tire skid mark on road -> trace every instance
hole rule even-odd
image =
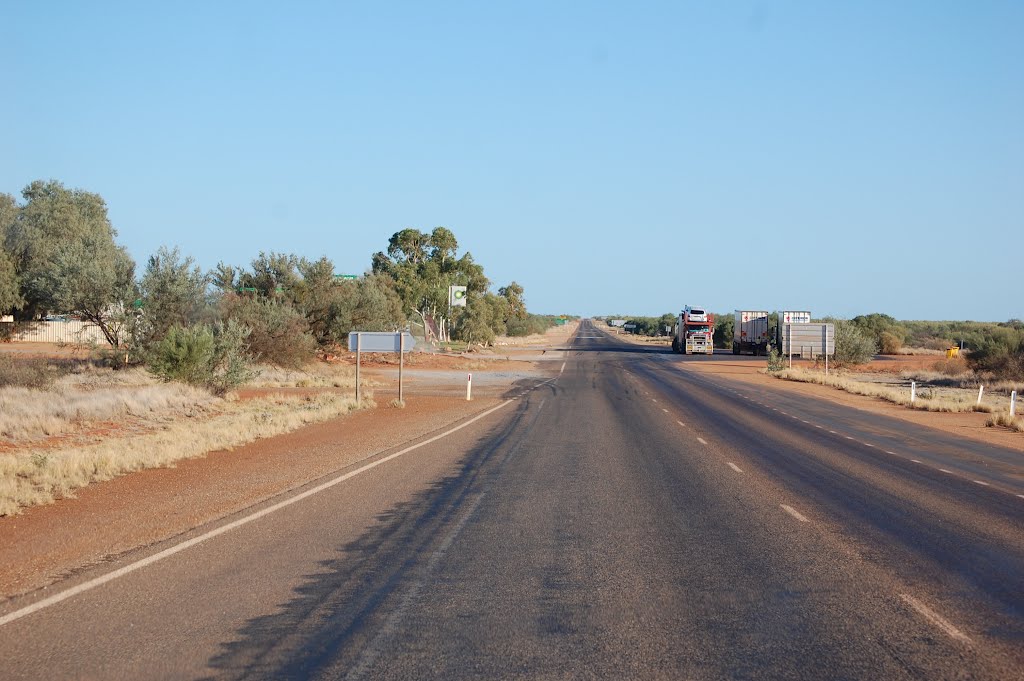
[[[460,534],[487,494],[488,490],[484,490],[477,495],[465,512],[427,560],[423,574],[412,583],[397,606],[391,613],[372,640],[360,653],[359,657],[351,670],[344,678],[354,680],[363,678],[373,665],[388,648],[394,635],[413,601],[418,597],[424,586],[427,578],[432,574],[455,540]]]

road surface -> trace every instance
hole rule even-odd
[[[640,679],[1024,679],[1024,470],[1018,453],[962,441],[937,431],[795,395],[770,392],[694,372],[690,363],[704,360],[626,345],[584,322],[550,381],[517,387],[497,409],[469,415],[459,428],[400,446],[237,516],[69,576],[65,582],[7,604],[0,612],[0,678],[55,678]]]

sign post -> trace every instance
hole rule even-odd
[[[349,351],[356,351],[356,396],[357,404],[361,403],[360,369],[362,352],[398,352],[400,356],[399,377],[399,401],[404,399],[403,375],[404,371],[404,354],[414,346],[415,341],[408,331],[394,332],[364,332],[354,331],[349,333]]]
[[[357,331],[356,336],[356,357],[357,361],[356,366],[356,376],[355,380],[356,384],[356,393],[357,407],[361,405],[360,371],[361,357],[361,335]]]

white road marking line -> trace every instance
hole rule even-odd
[[[700,443],[704,445],[708,445],[707,441],[700,437],[697,437],[697,439]]]
[[[864,445],[868,447],[874,448],[876,446],[870,443],[861,443]]]
[[[736,472],[741,473],[743,473],[742,469],[741,469],[736,465],[734,463],[728,462],[726,464]]]
[[[652,398],[652,401],[656,403],[659,401],[655,398]]]
[[[940,471],[949,474],[953,474],[953,472],[949,470],[943,468],[939,468]]]
[[[845,439],[851,440],[854,440],[854,438],[850,436],[845,436],[844,435]]]
[[[680,421],[677,421],[678,424],[683,427],[686,427],[686,424]]]
[[[920,464],[923,463],[919,460],[915,459],[911,459],[912,462]]]
[[[789,514],[798,520],[802,522],[810,522],[807,518],[791,507],[784,504],[780,504],[781,508]]]
[[[668,409],[664,408],[662,408],[662,410],[663,412],[668,413]]]
[[[1024,494],[1017,494],[1016,496],[1020,498],[1024,499]]]
[[[561,375],[563,373],[566,366],[566,362],[563,362],[563,363],[561,366],[559,373]]]
[[[507,400],[485,411],[459,425],[433,437],[374,461],[303,492],[198,536],[185,541],[118,569],[82,583],[25,607],[0,617],[0,626],[4,625],[39,611],[167,558],[222,534],[229,532],[328,489],[396,458],[451,435],[515,401]]]
[[[833,430],[829,430],[830,433],[833,434],[837,434],[837,432]]]
[[[978,480],[973,480],[974,483],[985,486],[990,486],[990,483],[984,481]]]
[[[945,619],[933,611],[925,605],[913,597],[907,594],[900,594],[901,599],[909,605],[927,620],[952,638],[965,643],[970,643],[971,639]]]
[[[819,425],[815,425],[816,428],[820,429],[824,429],[823,426]]]
[[[890,455],[896,455],[895,452],[887,450],[886,449],[886,453]]]

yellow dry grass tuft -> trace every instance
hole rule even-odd
[[[1006,427],[1016,432],[1024,432],[1024,417],[1020,416],[1011,416],[1008,410],[992,414],[986,422],[986,425],[991,427],[1000,426]]]
[[[148,468],[165,467],[181,459],[197,457],[212,451],[228,449],[260,439],[294,430],[306,424],[328,420],[355,410],[357,406],[354,399],[333,394],[325,394],[314,397],[289,397],[277,396],[263,400],[220,402],[215,416],[204,419],[183,419],[172,421],[154,433],[107,439],[94,445],[69,447],[57,450],[32,450],[0,455],[0,516],[17,514],[24,507],[49,503],[93,482],[107,480],[124,473]],[[373,407],[372,399],[364,399],[363,407]]]

